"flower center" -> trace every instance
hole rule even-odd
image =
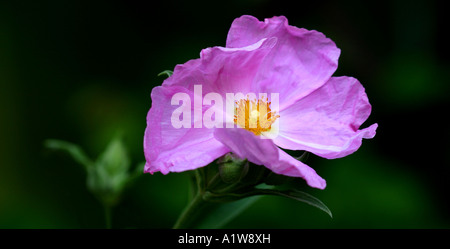
[[[268,99],[262,97],[257,100],[249,100],[248,95],[246,100],[245,98],[235,102],[235,108],[234,123],[247,130],[252,132],[257,136],[264,132],[271,130],[271,126],[280,116],[276,112],[271,110],[270,106],[271,102],[268,102]]]

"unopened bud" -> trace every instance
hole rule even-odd
[[[244,160],[237,157],[230,153],[223,157],[218,161],[219,167],[219,173],[221,178],[223,182],[228,183],[234,183],[239,181],[248,173],[249,165],[248,161],[245,158]]]

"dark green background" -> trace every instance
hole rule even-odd
[[[158,73],[199,56],[200,49],[225,45],[226,36],[233,19],[247,13],[261,19],[284,14],[292,25],[321,31],[333,40],[342,51],[336,75],[355,76],[364,85],[373,107],[372,115],[363,127],[377,122],[379,126],[375,139],[364,141],[360,150],[346,158],[329,160],[313,156],[308,162],[328,183],[326,190],[311,189],[310,193],[320,198],[333,211],[334,219],[317,209],[295,201],[278,197],[263,197],[226,227],[233,228],[450,228],[449,176],[450,133],[448,126],[449,56],[445,5],[430,1],[354,1],[328,2],[320,1],[296,2],[245,0],[217,1],[167,1],[157,4],[139,1],[4,1],[0,6],[0,228],[103,228],[103,208],[86,189],[84,171],[66,155],[45,150],[42,142],[48,138],[63,139],[83,146],[89,155],[95,158],[118,131],[122,133],[134,164],[144,160],[142,146],[146,114],[151,105],[150,94],[152,87],[161,84],[163,77],[157,77]],[[128,190],[122,202],[114,211],[113,224],[114,228],[170,228],[187,201],[188,174],[174,173],[165,176],[145,174]]]

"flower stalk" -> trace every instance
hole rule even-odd
[[[198,218],[198,216],[202,214],[204,209],[208,206],[208,203],[204,201],[202,193],[197,193],[195,196],[183,211],[176,222],[173,227],[174,229],[191,228],[192,226]]]
[[[193,196],[188,204],[178,218],[173,227],[174,229],[187,228],[220,228],[247,208],[262,195],[270,195],[286,197],[309,204],[318,208],[332,216],[330,210],[318,199],[298,189],[304,187],[304,183],[299,187],[298,182],[298,178],[294,178],[275,174],[267,168],[250,163],[246,160],[241,159],[230,153],[220,158],[215,162],[207,166],[194,170],[191,185],[195,187]],[[305,159],[307,153],[305,152],[300,158]]]

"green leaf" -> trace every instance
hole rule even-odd
[[[173,74],[173,71],[170,70],[167,70],[163,71],[156,76],[168,75],[166,76],[169,77]]]
[[[195,228],[204,229],[216,229],[221,228],[235,218],[249,207],[262,196],[253,196],[250,197],[231,202],[223,203],[213,203],[210,207],[208,211],[203,213],[202,219],[198,223]]]
[[[226,224],[241,213],[256,201],[261,196],[253,196],[251,197],[228,202],[213,202],[206,200],[202,194],[198,193],[182,213],[173,228],[179,229],[183,228],[210,229],[215,229],[223,227]]]
[[[300,201],[315,207],[323,211],[328,214],[331,218],[333,217],[331,212],[329,208],[321,201],[317,198],[309,194],[302,191],[296,190],[286,190],[266,189],[257,189],[253,192],[246,194],[250,196],[255,195],[270,195],[281,196]]]
[[[240,193],[229,193],[221,194],[207,193],[206,198],[213,202],[221,203],[225,203],[231,200],[237,200],[254,196],[263,195],[270,195],[286,197],[292,199],[303,202],[310,205],[315,207],[325,212],[332,218],[332,214],[328,207],[321,201],[317,198],[305,192],[293,189],[281,189],[276,186],[273,186],[265,184],[260,184],[254,189],[246,192]]]
[[[93,163],[92,161],[81,148],[80,146],[65,141],[53,139],[49,139],[44,141],[44,146],[50,149],[57,150],[61,150],[66,152],[77,162],[82,165],[85,169],[86,170],[88,170],[93,167]]]

